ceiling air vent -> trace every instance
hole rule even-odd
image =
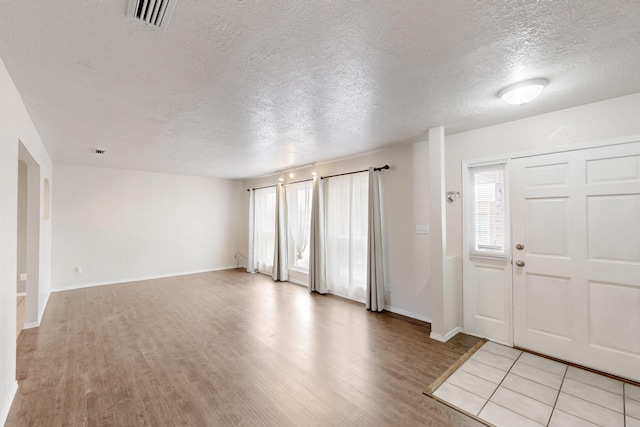
[[[165,29],[169,22],[176,4],[177,0],[129,0],[128,12],[128,16],[140,21],[149,26]]]

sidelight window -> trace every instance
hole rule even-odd
[[[505,181],[506,173],[505,164],[499,164],[471,167],[469,175],[469,186],[471,199],[470,232],[471,253],[478,255],[506,256],[507,243],[507,208]]]

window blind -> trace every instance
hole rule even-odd
[[[469,177],[472,197],[471,218],[470,249],[472,253],[502,256],[506,255],[507,237],[507,221],[505,185],[505,164],[496,164],[494,165],[471,167]]]

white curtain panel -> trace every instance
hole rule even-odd
[[[272,276],[275,281],[288,281],[288,267],[287,244],[287,213],[285,199],[285,191],[282,184],[276,185],[275,202],[275,216],[274,220],[275,228],[275,232]]]
[[[379,177],[379,173],[371,167],[368,174],[369,181],[368,204],[368,234],[367,267],[366,308],[375,311],[382,311],[385,306],[384,274],[383,251],[383,240],[381,214],[381,203]]]
[[[287,210],[288,236],[289,268],[298,268],[304,270],[309,268],[309,250],[312,195],[313,184],[311,180],[294,184],[290,184],[285,187]]]
[[[254,225],[253,242],[254,246],[253,253],[254,255],[253,264],[258,271],[265,274],[272,275],[274,255],[275,237],[275,223],[276,219],[275,215],[276,193],[275,186],[269,188],[259,189],[254,191]]]
[[[313,181],[311,211],[309,244],[310,248],[309,263],[309,292],[327,293],[325,270],[325,226],[324,201],[323,180],[318,177],[314,177]]]
[[[250,189],[249,194],[249,222],[248,226],[249,232],[248,245],[247,268],[247,272],[253,273],[257,272],[257,266],[255,262],[254,243],[255,221],[254,209],[255,203],[255,190]]]
[[[368,213],[368,175],[363,173],[357,173],[348,175],[330,178],[324,180],[326,215],[325,219],[326,227],[325,233],[326,275],[327,288],[332,293],[365,303],[367,282]]]

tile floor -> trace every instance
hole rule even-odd
[[[487,342],[444,382],[433,395],[496,426],[555,426],[570,427],[575,426],[640,427],[640,387],[494,343]]]

